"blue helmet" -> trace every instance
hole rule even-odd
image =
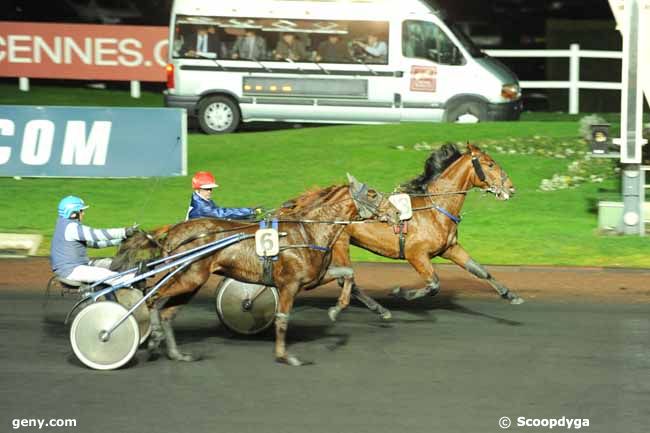
[[[65,218],[70,218],[71,214],[78,212],[88,207],[81,198],[74,196],[67,196],[60,201],[58,207],[58,215]]]

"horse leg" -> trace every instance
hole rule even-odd
[[[348,267],[329,267],[324,278],[331,279],[335,278],[339,281],[344,280],[343,288],[338,299],[337,305],[329,308],[328,313],[329,316],[332,321],[336,321],[341,311],[348,307],[350,300],[351,288],[352,288],[354,273],[353,269]]]
[[[277,362],[285,363],[291,366],[301,366],[307,364],[295,356],[288,353],[286,349],[286,336],[290,314],[294,302],[294,298],[298,290],[297,286],[285,286],[281,288],[279,286],[280,296],[278,310],[275,321],[276,336],[275,347],[275,358]]]
[[[165,303],[170,298],[164,298],[156,301],[151,308],[150,313],[151,333],[147,341],[147,348],[150,354],[157,353],[161,343],[165,338],[165,334],[161,325],[160,310]]]
[[[199,357],[188,353],[181,353],[178,349],[174,333],[171,323],[181,305],[177,305],[165,309],[162,316],[161,324],[164,334],[168,358],[172,360],[188,362],[199,360]]]
[[[462,246],[455,244],[446,250],[441,256],[450,260],[480,279],[484,280],[493,287],[502,298],[510,301],[511,304],[520,304],[524,302],[523,298],[520,297],[511,291],[505,286],[492,277],[492,276],[483,266],[472,259]]]
[[[370,311],[374,312],[379,315],[382,320],[389,320],[392,318],[392,314],[389,310],[384,307],[371,297],[364,292],[358,287],[352,278],[351,285],[351,296],[355,299],[359,301],[367,307]],[[339,279],[338,282],[339,286],[343,287],[345,283],[345,279]]]
[[[159,298],[155,303],[153,311],[157,313],[152,315],[152,328],[162,330],[166,346],[168,358],[179,361],[194,361],[199,358],[190,354],[182,353],[178,350],[173,328],[171,322],[181,306],[187,304],[191,299],[195,295],[210,276],[209,270],[205,263],[195,262],[185,271],[178,276],[172,279],[170,283],[162,288],[158,294]],[[160,345],[159,337],[156,337],[154,345]]]
[[[410,301],[428,295],[433,296],[437,295],[440,289],[440,283],[437,275],[428,255],[424,254],[420,254],[416,256],[407,256],[406,258],[411,265],[426,282],[427,282],[424,288],[418,289],[406,290],[399,287],[395,288],[390,294],[393,296],[401,298]]]
[[[350,277],[351,283],[351,296],[363,304],[371,311],[376,313],[384,320],[390,320],[392,316],[391,312],[361,290],[356,284],[353,276]],[[349,249],[350,245],[349,241],[349,237],[344,231],[334,246],[333,251],[332,263],[338,266],[351,267],[351,262],[349,254]],[[343,289],[346,282],[345,277],[337,278],[338,285]]]

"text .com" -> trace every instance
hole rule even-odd
[[[16,430],[23,427],[37,427],[39,430],[43,428],[73,427],[77,427],[77,423],[76,419],[12,419],[12,428]]]

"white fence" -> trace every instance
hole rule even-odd
[[[650,191],[650,185],[646,185],[646,180],[650,179],[650,166],[643,166],[643,164],[640,168],[640,173],[642,177],[641,184],[643,188],[641,191],[642,196],[641,201],[643,204],[642,213],[642,217],[644,222],[646,226],[650,226],[650,202],[646,201],[649,197],[647,192]]]
[[[618,51],[580,50],[579,44],[571,44],[568,50],[547,49],[531,50],[506,50],[492,49],[484,51],[491,56],[499,58],[513,57],[524,58],[537,58],[541,57],[550,58],[564,57],[569,59],[569,81],[520,81],[520,84],[523,89],[533,88],[544,89],[569,89],[569,114],[579,114],[579,89],[622,90],[622,82],[580,81],[580,59],[585,58],[622,59],[622,52]]]

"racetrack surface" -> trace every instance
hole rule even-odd
[[[0,260],[0,378],[0,431],[11,431],[13,418],[75,418],[77,428],[48,428],[41,431],[116,432],[393,432],[398,429],[410,432],[499,432],[498,420],[505,415],[512,419],[511,431],[549,431],[543,427],[516,427],[517,418],[589,419],[588,432],[647,432],[650,419],[650,384],[647,379],[650,366],[650,270],[636,270],[506,267],[488,267],[493,274],[528,301],[515,307],[498,298],[487,285],[451,266],[437,266],[442,280],[442,293],[408,303],[385,296],[397,284],[414,288],[420,283],[410,268],[401,264],[356,264],[359,283],[394,313],[392,322],[385,323],[356,303],[333,324],[325,314],[338,292],[334,286],[320,288],[298,298],[290,324],[288,338],[290,351],[316,364],[297,368],[277,364],[272,360],[273,332],[251,337],[232,336],[217,322],[212,295],[214,280],[180,314],[175,324],[181,349],[201,353],[204,359],[195,363],[177,363],[160,356],[152,360],[143,349],[124,369],[106,372],[88,370],[73,355],[62,319],[76,299],[55,294],[45,305],[42,291],[49,275],[44,259]]]

